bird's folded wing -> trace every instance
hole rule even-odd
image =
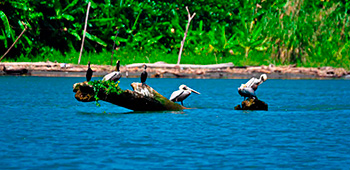
[[[255,83],[257,83],[255,82],[259,79],[257,79],[253,77],[254,78],[251,78],[246,84],[245,83],[246,87],[250,87]]]
[[[246,87],[246,84],[240,84],[242,85],[238,88],[241,89],[242,89]]]
[[[176,98],[177,98],[185,91],[179,90],[175,91],[171,94],[171,96],[169,100],[172,101],[176,100]]]

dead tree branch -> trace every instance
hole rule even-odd
[[[22,23],[25,27],[23,31],[21,33],[17,38],[15,41],[5,53],[1,58],[0,61],[4,58],[7,54],[17,42],[27,29],[28,28],[26,24],[23,22]]]
[[[87,24],[89,12],[90,7],[91,3],[90,1],[88,4],[86,16],[84,30],[82,42],[81,46],[80,53],[78,61],[78,64],[80,64],[82,53],[84,45],[85,36],[86,34]]]
[[[179,53],[177,65],[179,65],[180,64],[182,52],[185,41],[188,31],[190,24],[191,21],[196,14],[197,13],[193,13],[193,15],[191,15],[191,14],[187,6],[186,5],[186,9],[188,13],[188,21],[185,33],[184,32],[184,37],[182,41],[181,40],[181,45]]]
[[[113,65],[113,56],[115,49],[115,43],[116,45],[115,41],[116,42],[119,31],[119,28],[117,28],[117,33],[116,33],[114,41],[113,46],[111,57],[111,65]]]
[[[112,92],[108,93],[106,88],[100,88],[97,95],[99,99],[128,109],[136,111],[180,111],[187,108],[180,105],[169,100],[160,94],[150,86],[140,83],[131,83],[133,90],[124,90],[120,89],[119,92]],[[88,84],[88,82],[83,82],[81,83],[77,83],[73,85],[73,92],[76,92],[75,97],[78,101],[87,102],[96,101],[96,95],[93,86]]]

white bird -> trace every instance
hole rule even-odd
[[[117,82],[122,76],[120,72],[120,61],[118,60],[116,64],[116,71],[114,71],[104,76],[102,80],[105,81],[111,80],[112,81]]]
[[[255,92],[260,84],[267,80],[267,76],[266,74],[262,74],[259,79],[255,78],[254,77],[249,80],[246,84],[241,84],[241,85],[238,89],[238,93],[245,98],[247,97],[250,98],[256,98],[256,96]]]
[[[183,104],[183,100],[184,100],[193,92],[199,94],[200,94],[200,93],[192,89],[185,85],[180,85],[179,88],[179,90],[175,91],[171,94],[171,96],[169,100],[175,102],[181,102],[182,106]]]

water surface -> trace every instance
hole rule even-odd
[[[260,86],[257,92],[259,98],[269,104],[269,111],[237,111],[232,108],[244,99],[237,94],[237,87],[248,80],[219,79],[148,79],[147,83],[167,98],[182,83],[202,93],[199,95],[193,94],[183,102],[186,107],[196,108],[179,112],[135,112],[101,101],[101,107],[97,107],[94,102],[84,103],[76,101],[72,88],[73,83],[84,81],[84,78],[7,77],[3,75],[0,79],[0,165],[1,169],[139,169],[163,169],[167,168],[182,169],[220,169],[263,168],[350,169],[350,80],[268,80]],[[123,78],[120,85],[123,89],[130,88],[130,83],[140,80]]]

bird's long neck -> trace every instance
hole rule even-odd
[[[120,65],[118,61],[116,68],[116,69],[119,73],[120,69]]]
[[[260,84],[264,82],[266,80],[261,76],[259,79]]]

